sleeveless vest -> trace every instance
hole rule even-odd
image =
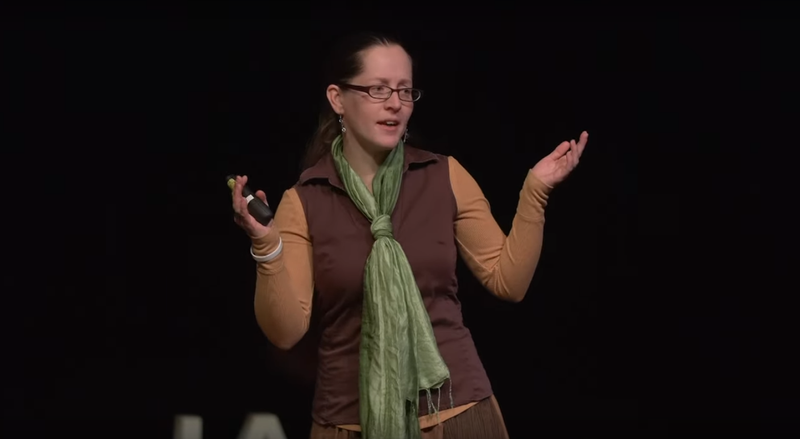
[[[304,209],[313,250],[315,296],[312,311],[321,328],[318,352],[318,366],[312,413],[313,420],[323,425],[359,424],[359,349],[365,263],[374,241],[368,221],[349,198],[337,174],[332,156],[327,153],[317,164],[303,172],[295,186]],[[406,145],[403,179],[399,196],[392,218],[394,236],[406,253],[431,321],[439,349],[451,373],[451,380],[431,396],[443,410],[450,407],[451,395],[455,407],[493,395],[490,383],[478,355],[470,332],[463,324],[456,271],[458,253],[455,240],[454,222],[457,211],[456,201],[451,187],[448,158]],[[419,414],[428,414],[428,402],[422,391]]]

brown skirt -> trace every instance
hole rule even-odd
[[[508,435],[500,409],[495,397],[490,396],[462,413],[439,424],[421,431],[423,439],[508,439]],[[332,426],[323,426],[313,422],[311,430],[310,439],[361,439],[361,433]]]

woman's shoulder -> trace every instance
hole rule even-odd
[[[405,156],[406,162],[412,165],[436,164],[452,172],[452,166],[458,162],[453,157],[449,155],[429,149],[420,147],[415,145],[405,145]]]

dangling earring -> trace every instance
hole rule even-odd
[[[403,142],[405,143],[407,142],[408,134],[408,128],[406,128],[404,134],[403,138]]]
[[[346,129],[343,123],[343,119],[342,115],[339,115],[339,120],[338,120],[341,126],[341,131],[343,135],[346,131]]]

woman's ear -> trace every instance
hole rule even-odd
[[[342,102],[342,95],[341,90],[338,86],[334,85],[329,85],[326,92],[328,100],[334,112],[339,115],[344,115],[344,108]]]

